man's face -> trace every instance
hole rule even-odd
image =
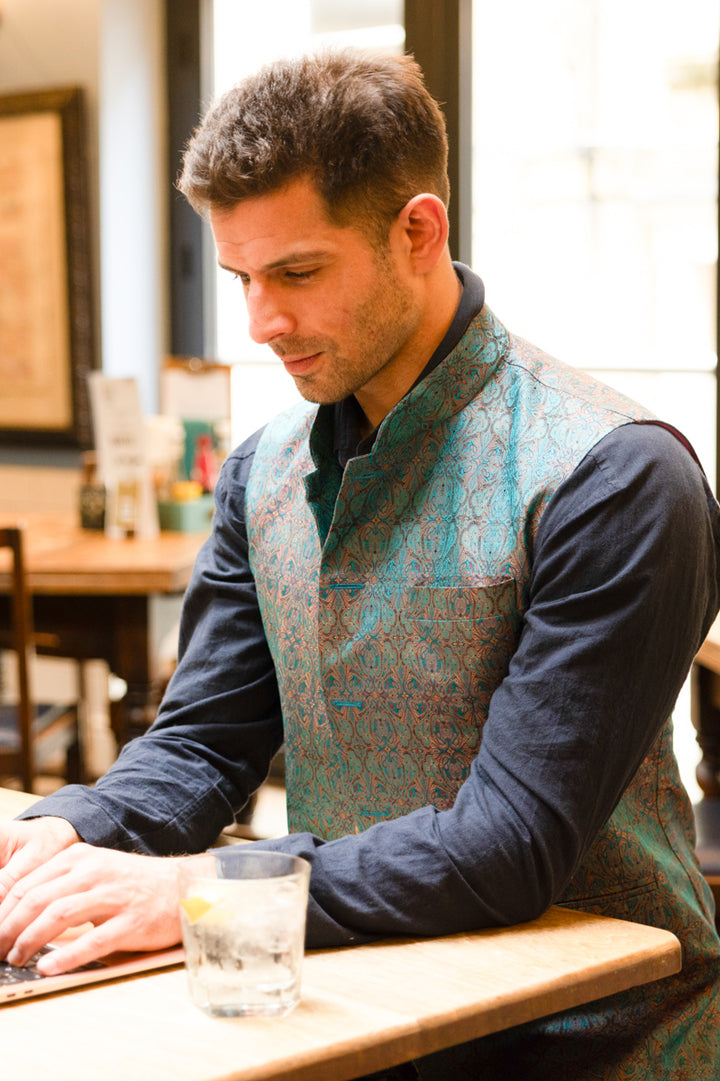
[[[228,211],[211,211],[211,221],[220,264],[241,280],[248,306],[250,335],[257,343],[267,343],[282,360],[302,396],[312,402],[331,403],[355,393],[373,425],[381,419],[376,404],[395,383],[407,383],[407,365],[422,367],[425,358],[415,356],[414,344],[423,318],[423,307],[414,284],[400,230],[392,226],[386,249],[378,250],[361,230],[332,224],[312,183],[302,178],[275,193],[247,199]]]

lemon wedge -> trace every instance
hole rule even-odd
[[[211,909],[212,904],[204,898],[198,895],[180,899],[180,904],[185,912],[190,923],[194,924]]]

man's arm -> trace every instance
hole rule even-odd
[[[53,936],[85,919],[96,925],[71,944],[44,957],[38,966],[49,974],[82,964],[113,949],[157,948],[180,940],[174,861],[134,853],[184,853],[206,849],[264,779],[271,758],[282,742],[282,723],[273,665],[263,636],[252,577],[249,571],[244,523],[244,486],[257,439],[252,439],[232,455],[217,486],[213,536],[199,556],[183,609],[178,667],[164,699],[158,721],[147,734],[126,747],[109,772],[93,789],[70,785],[32,806],[15,822],[0,825],[0,957],[21,965]]]
[[[31,807],[21,818],[51,815],[67,818],[84,840],[95,845],[159,855],[198,851],[208,847],[264,780],[272,758],[283,740],[281,711],[273,664],[263,633],[253,579],[248,564],[244,514],[245,483],[257,440],[257,434],[229,457],[217,486],[213,534],[199,554],[183,607],[178,666],[166,692],[157,720],[147,734],[129,744],[94,789],[71,785]]]

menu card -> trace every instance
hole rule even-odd
[[[91,405],[95,438],[98,477],[106,488],[105,532],[110,536],[121,537],[126,536],[145,537],[156,536],[159,530],[157,509],[151,470],[147,456],[145,431],[138,387],[135,378],[110,378],[99,372],[94,372],[89,375]]]

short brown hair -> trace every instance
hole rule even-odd
[[[427,190],[448,203],[447,139],[443,114],[427,90],[419,67],[410,56],[370,56],[348,49],[271,62],[217,99],[188,143],[179,188],[199,214],[212,209],[229,209],[245,198],[275,192],[295,178],[310,177],[325,202],[330,218],[340,225],[356,224],[386,239],[390,224],[411,197]]]

